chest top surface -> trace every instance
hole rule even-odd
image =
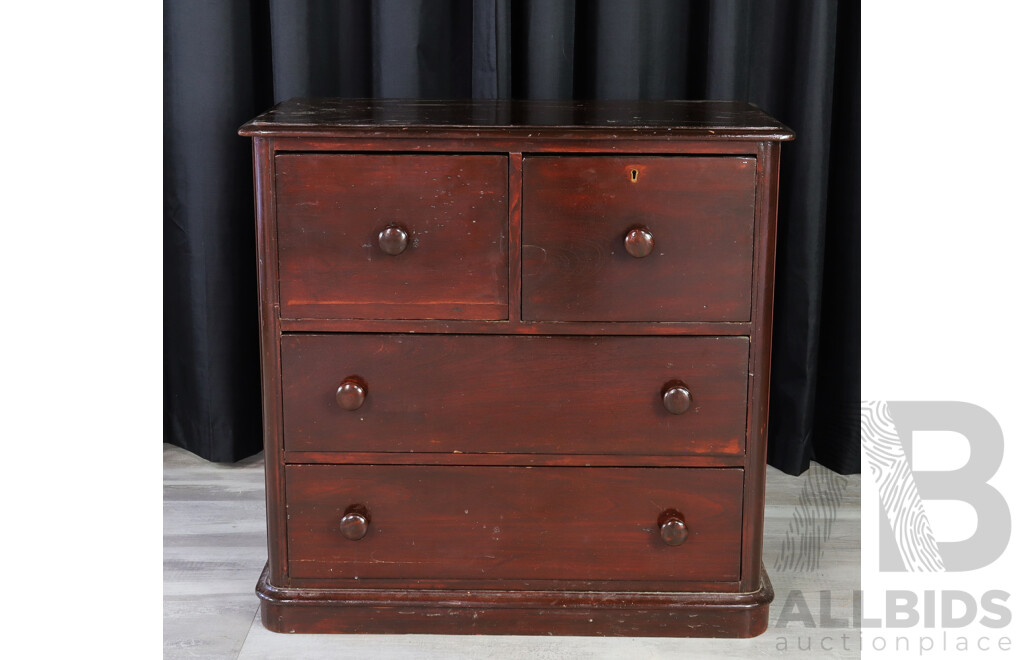
[[[289,136],[327,134],[406,134],[410,131],[460,133],[481,136],[492,133],[540,138],[568,133],[579,133],[596,137],[647,135],[733,139],[790,140],[794,132],[752,104],[734,101],[700,101],[596,100],[589,101],[463,100],[454,101],[379,99],[296,98],[281,103],[242,126],[239,133],[246,136]]]

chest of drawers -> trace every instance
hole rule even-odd
[[[768,387],[779,148],[793,133],[751,105],[727,102],[548,102],[294,99],[274,107],[239,130],[254,140],[269,560],[257,587],[264,625],[273,631],[701,636],[753,636],[765,630],[772,591],[761,564]]]

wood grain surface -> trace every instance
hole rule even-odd
[[[493,578],[509,580],[505,589],[515,589],[514,580],[651,580],[651,590],[659,590],[659,582],[678,580],[735,580],[739,577],[740,523],[742,469],[557,468],[429,466],[341,466],[297,465],[286,468],[290,576],[355,580],[365,578]],[[668,508],[682,512],[691,533],[682,546],[668,546],[659,535],[658,518]],[[371,520],[369,532],[359,541],[350,541],[339,531],[339,522],[352,505],[365,507]]]
[[[281,312],[283,318],[342,319],[507,319],[508,262],[507,156],[484,155],[280,154],[275,157]],[[379,233],[393,223],[401,226],[408,234],[408,248],[394,256],[381,249]]]
[[[281,103],[242,126],[239,133],[246,136],[271,135],[349,135],[368,134],[400,139],[405,135],[421,140],[426,136],[461,131],[477,137],[493,135],[511,135],[549,140],[556,136],[578,134],[586,138],[607,137],[622,140],[625,129],[629,138],[653,135],[691,139],[705,137],[720,143],[735,139],[792,139],[793,131],[751,104],[737,101],[671,100],[472,100],[295,98]]]
[[[584,321],[748,321],[750,317],[754,214],[755,159],[736,157],[533,157],[523,158],[523,318],[529,320]],[[625,241],[631,230],[639,227],[653,235],[653,251],[639,259],[628,253]]]
[[[352,335],[289,335],[282,338],[284,439],[287,451],[442,452],[521,452],[553,454],[739,455],[744,451],[748,341],[743,337],[557,337],[446,335]],[[677,379],[686,383],[693,395],[693,407],[681,416],[668,413],[661,398],[664,383]],[[355,411],[342,410],[335,399],[339,383],[352,375],[365,381],[368,393],[362,406]]]

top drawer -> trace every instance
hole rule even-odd
[[[656,321],[744,322],[750,320],[756,159],[747,157],[636,157],[561,157],[525,158],[522,232],[523,318],[527,320],[572,321]]]
[[[281,311],[283,319],[465,319],[498,320],[507,318],[508,301],[507,192],[507,157],[492,155],[279,154],[276,158],[276,192]]]

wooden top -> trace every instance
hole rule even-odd
[[[245,136],[372,136],[422,134],[468,134],[481,137],[497,135],[541,138],[572,136],[603,137],[633,135],[766,140],[788,140],[794,137],[793,131],[751,104],[733,101],[610,101],[438,100],[295,98],[281,103],[242,126],[238,134]]]

